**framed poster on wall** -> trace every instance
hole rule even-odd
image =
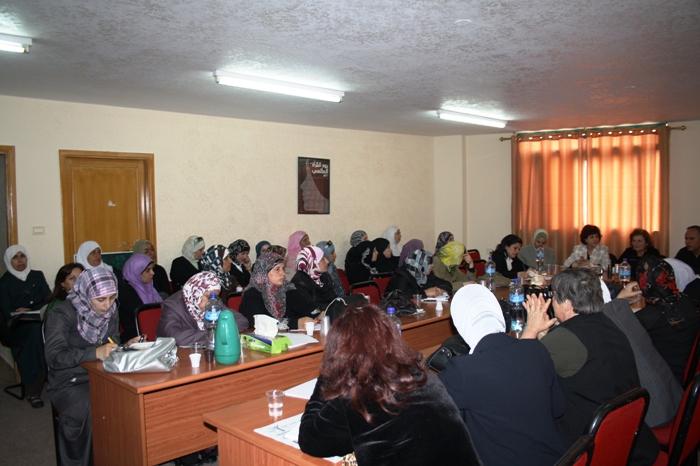
[[[298,157],[298,214],[330,214],[330,160],[326,159],[303,157]]]

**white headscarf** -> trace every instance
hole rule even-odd
[[[17,278],[22,281],[26,281],[28,275],[31,270],[29,262],[29,257],[27,251],[25,247],[21,245],[10,245],[6,250],[4,254],[4,261],[7,271],[11,274]],[[23,271],[19,271],[15,269],[12,265],[11,260],[18,252],[22,252],[27,258],[27,263],[26,267]]]
[[[196,268],[198,268],[198,259],[194,257],[195,252],[205,247],[205,242],[203,238],[196,235],[194,235],[187,238],[182,247],[182,253],[185,258]]]
[[[74,260],[84,266],[87,271],[94,268],[101,267],[105,268],[111,271],[113,270],[111,266],[103,262],[95,266],[90,265],[88,259],[89,254],[96,249],[101,249],[100,245],[94,241],[86,241],[81,244],[77,252],[74,256]]]
[[[470,347],[471,355],[482,338],[489,334],[505,332],[505,322],[502,311],[497,299],[486,287],[476,284],[469,284],[459,289],[452,300],[450,307],[451,315],[454,324],[460,335]]]
[[[694,281],[698,277],[690,266],[684,262],[680,260],[673,258],[665,258],[664,260],[672,266],[674,272],[676,284],[679,290],[683,291],[690,282]]]
[[[382,236],[389,241],[393,256],[399,257],[401,253],[401,247],[398,245],[401,243],[396,242],[395,237],[395,233],[400,229],[396,226],[392,225],[385,230]]]

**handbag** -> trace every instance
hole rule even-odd
[[[178,360],[176,343],[174,338],[170,337],[162,337],[153,342],[141,343],[137,345],[144,345],[144,349],[136,349],[133,344],[129,347],[121,347],[111,352],[109,356],[103,361],[104,371],[115,373],[150,372],[168,372],[174,367]]]
[[[469,346],[460,335],[453,335],[446,340],[440,347],[427,358],[426,362],[427,366],[437,372],[444,370],[450,359],[456,356],[468,354],[470,350]]]

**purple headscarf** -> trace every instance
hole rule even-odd
[[[402,249],[400,255],[399,262],[399,266],[401,266],[405,263],[406,259],[412,256],[415,251],[420,249],[424,249],[424,244],[421,240],[417,239],[412,239],[405,244]]]
[[[154,287],[153,282],[145,283],[141,280],[141,276],[148,266],[154,262],[150,257],[140,253],[135,253],[124,263],[123,276],[126,282],[133,287],[143,304],[158,303],[163,300]]]

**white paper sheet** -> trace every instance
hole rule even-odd
[[[318,343],[318,340],[305,334],[299,333],[288,333],[279,333],[278,335],[286,336],[290,339],[291,343],[288,349],[293,349],[309,344],[314,343]]]
[[[316,378],[313,379],[285,390],[285,394],[286,396],[298,398],[308,400],[310,399],[316,384],[317,380]]]
[[[302,414],[298,414],[289,418],[280,420],[271,424],[254,430],[257,433],[292,447],[299,449],[298,440],[300,422]],[[334,457],[323,458],[333,464],[340,462],[343,458],[335,456]]]

